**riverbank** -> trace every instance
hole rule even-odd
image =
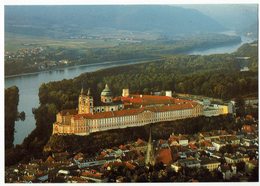
[[[143,58],[141,59],[124,60],[116,61],[108,61],[100,63],[90,64],[85,65],[73,66],[58,70],[48,71],[43,72],[31,73],[5,78],[5,87],[17,86],[19,89],[20,99],[18,107],[18,110],[23,110],[27,116],[24,122],[20,120],[15,122],[15,131],[16,131],[14,139],[14,145],[21,144],[26,136],[27,136],[36,128],[35,124],[36,122],[33,114],[32,113],[32,108],[39,108],[39,96],[38,98],[39,88],[42,83],[47,83],[51,81],[60,81],[64,79],[70,79],[78,76],[83,73],[96,71],[109,68],[134,64],[138,64],[152,62],[159,60],[161,58]]]
[[[230,54],[231,53],[236,52],[237,49],[241,46],[246,43],[251,43],[257,40],[258,39],[246,37],[245,36],[241,36],[241,42],[235,43],[229,45],[223,46],[223,45],[211,47],[209,48],[198,48],[190,51],[185,54],[190,55],[205,55],[218,54],[222,54],[226,53]]]
[[[117,60],[122,62],[137,58],[139,60],[143,58],[157,58],[162,56],[160,55],[184,54],[188,54],[191,50],[212,48],[218,46],[227,46],[242,42],[240,35],[234,36],[229,36],[222,34],[204,34],[177,39],[176,38],[148,41],[138,44],[121,45],[113,48],[92,49],[88,51],[83,51],[79,49],[75,49],[73,50],[65,48],[60,51],[55,49],[42,49],[42,51],[32,56],[32,51],[31,50],[24,52],[16,53],[11,56],[6,54],[5,61],[5,75],[8,77],[20,74],[62,69],[67,67],[87,64],[98,63],[105,61],[112,61]]]
[[[93,63],[81,65],[77,65],[69,66],[60,67],[52,69],[39,71],[35,72],[28,73],[24,73],[12,75],[5,76],[5,79],[17,77],[31,75],[36,75],[40,73],[50,72],[63,70],[68,69],[70,69],[82,67],[86,67],[96,65],[112,64],[113,63],[117,64],[118,63],[127,62],[131,61],[140,63],[140,60],[146,62],[150,62],[161,59],[162,58],[137,58],[137,59],[119,60],[113,61],[109,61],[97,63]]]

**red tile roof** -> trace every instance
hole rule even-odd
[[[207,147],[213,147],[212,143],[209,141],[205,140],[201,142],[201,145]]]
[[[164,164],[168,164],[172,162],[172,158],[171,151],[170,149],[160,149],[159,151],[157,160],[163,162]]]
[[[50,155],[46,160],[46,162],[51,163],[53,163],[55,161]]]
[[[128,149],[127,148],[126,145],[121,145],[120,144],[119,149],[124,150]]]
[[[251,115],[246,115],[245,119],[248,120],[252,120],[253,118],[253,116]]]
[[[74,158],[74,159],[79,160],[84,158],[84,154],[83,153],[79,153],[75,155]]]
[[[100,155],[105,156],[108,154],[104,151],[103,150],[100,154]]]
[[[128,97],[121,97],[121,100],[124,102],[139,103],[150,104],[163,103],[161,102],[168,103],[174,103],[174,99],[170,97],[164,96],[148,95],[131,95]]]
[[[159,139],[159,144],[161,145],[168,142],[166,141],[168,140]]]
[[[197,146],[195,144],[189,143],[189,145],[190,149],[194,149],[193,150],[197,149]]]
[[[179,136],[171,135],[170,135],[169,139],[167,140],[171,143],[175,141],[177,142],[179,138],[177,137]]]
[[[81,175],[84,176],[96,178],[101,178],[102,177],[102,173],[100,173],[93,171],[84,171],[84,173],[83,171]]]
[[[120,162],[117,161],[113,162],[109,162],[110,167],[111,166],[118,167],[123,165],[123,162]]]
[[[131,170],[135,169],[136,166],[129,162],[125,162],[125,166]]]
[[[140,105],[146,105],[163,104],[170,104],[187,103],[192,101],[188,100],[187,100],[176,98],[166,96],[148,95],[131,95],[128,97],[118,97],[114,100],[117,100],[122,99],[120,100],[124,102],[122,103],[130,103]]]
[[[137,138],[139,139],[135,142],[137,146],[141,146],[146,144],[146,142],[139,138]]]
[[[158,112],[163,112],[177,110],[191,109],[197,105],[199,104],[195,102],[187,102],[187,103],[171,105],[157,106],[150,107],[146,107],[134,109],[130,109],[115,111],[103,112],[91,114],[77,114],[72,117],[76,120],[84,118],[90,119],[107,118],[117,117],[124,116],[136,115],[145,111]]]
[[[246,124],[242,126],[242,129],[244,132],[251,133],[253,132],[253,129],[251,125],[246,125]]]

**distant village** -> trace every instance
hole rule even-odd
[[[25,44],[23,45],[28,46],[33,48],[24,48],[20,49],[16,52],[10,52],[6,51],[5,54],[5,61],[7,64],[10,63],[21,63],[26,62],[28,68],[32,68],[39,71],[46,70],[51,70],[60,67],[66,66],[72,63],[73,62],[67,59],[63,59],[57,60],[49,59],[50,52],[45,48],[47,47],[37,47],[33,46],[38,44],[36,44],[32,43],[30,44]],[[29,60],[32,61],[36,61],[34,62],[29,62]]]
[[[258,125],[252,116],[247,115],[245,119],[242,128],[236,131],[217,130],[205,132],[201,132],[194,135],[178,134],[173,133],[166,139],[153,140],[151,135],[148,143],[148,139],[137,139],[133,142],[100,150],[94,157],[90,157],[80,152],[76,152],[72,154],[66,152],[54,153],[45,159],[33,159],[28,163],[20,163],[14,166],[5,168],[5,181],[14,183],[17,182],[28,183],[33,182],[58,182],[73,183],[96,182],[125,182],[152,181],[150,176],[145,170],[149,170],[150,163],[147,159],[153,157],[158,170],[155,174],[159,179],[168,178],[172,174],[180,174],[183,178],[187,177],[187,170],[197,168],[198,170],[205,169],[211,174],[215,173],[221,177],[220,181],[230,181],[234,180],[241,181],[248,181],[255,167],[258,167],[258,160],[259,156],[258,147]],[[147,156],[147,148],[150,144],[153,150]],[[192,178],[188,178],[190,182],[199,182],[196,177]],[[174,177],[167,181],[176,181]],[[141,168],[145,171],[140,172]]]

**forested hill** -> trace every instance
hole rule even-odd
[[[66,80],[45,84],[40,87],[39,95],[41,104],[48,104],[52,103],[56,105],[58,110],[66,108],[75,108],[78,95],[83,82],[85,89],[91,88],[95,99],[99,99],[99,95],[106,83],[110,85],[110,87],[115,95],[121,95],[122,89],[128,87],[132,93],[143,93],[148,94],[154,91],[171,90],[180,93],[188,93],[202,95],[224,99],[228,99],[253,93],[257,94],[258,81],[257,72],[258,66],[257,45],[246,44],[239,49],[236,53],[230,54],[222,54],[203,56],[196,55],[192,56],[186,55],[169,55],[164,57],[161,61],[143,64],[126,66],[107,69],[91,73],[86,73],[72,80]],[[235,57],[246,56],[251,57],[248,65],[251,71],[247,72],[240,72],[240,64]]]
[[[166,34],[180,34],[206,32],[216,32],[226,30],[220,23],[196,10],[181,8],[182,7],[166,6],[143,6],[139,5],[133,6],[108,6],[102,5],[104,6],[5,6],[5,32],[17,33],[21,34],[43,36],[49,36],[58,37],[59,33],[75,34],[82,33],[89,29],[102,28],[112,28],[122,30],[141,31],[158,32]]]
[[[251,70],[256,71],[258,70],[258,41],[256,41],[254,42],[249,44],[249,43],[243,45],[239,48],[235,54],[235,55],[240,56],[250,57],[250,59],[248,65]]]

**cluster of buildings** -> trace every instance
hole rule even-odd
[[[203,167],[208,169],[210,171],[219,171],[222,175],[224,180],[229,180],[234,176],[242,178],[240,179],[246,181],[246,174],[252,171],[258,164],[258,160],[259,156],[258,151],[258,129],[254,126],[250,126],[250,129],[254,128],[254,132],[252,133],[242,129],[242,131],[234,131],[228,132],[224,130],[213,131],[207,132],[202,132],[192,137],[190,136],[182,137],[184,136],[170,136],[169,140],[171,141],[171,146],[181,147],[179,151],[172,156],[180,158],[170,165],[176,171],[183,170],[181,169],[185,167],[192,168],[199,168]],[[243,162],[245,166],[243,172],[240,170],[238,170],[238,163],[240,163]],[[250,143],[246,143],[248,138],[251,138]],[[243,128],[247,126],[248,128],[249,125],[244,125]]]
[[[42,47],[34,47],[32,48],[25,48],[19,49],[16,53],[7,51],[5,51],[5,57],[9,58],[22,57],[33,55],[35,55],[39,54],[44,51],[44,48]],[[30,46],[29,44],[28,46]]]
[[[168,139],[153,140],[150,132],[149,140],[138,139],[133,142],[99,150],[93,158],[80,152],[76,152],[72,154],[65,152],[54,153],[44,160],[32,160],[28,163],[24,164],[20,163],[17,165],[5,168],[6,182],[64,182],[71,183],[94,182],[107,182],[109,178],[107,176],[110,171],[116,170],[120,167],[124,167],[128,170],[134,171],[139,167],[144,167],[162,162],[167,169],[163,170],[164,172],[170,169],[176,172],[180,172],[184,175],[183,170],[186,168],[195,168],[199,169],[204,168],[209,170],[209,172],[218,171],[222,176],[222,181],[227,181],[235,177],[242,181],[247,181],[253,169],[258,166],[258,129],[257,124],[243,125],[242,130],[234,131],[217,130],[206,132],[201,132],[194,135],[176,134],[170,135]],[[123,182],[125,175],[120,175],[115,178],[114,182]],[[228,147],[233,153],[228,152]]]
[[[223,114],[233,113],[232,104],[224,105],[213,105],[209,103],[205,104],[198,101],[189,100],[172,97],[172,92],[167,90],[165,96],[153,95],[142,95],[130,94],[129,89],[123,89],[122,96],[114,97],[108,85],[106,85],[100,96],[100,100],[95,102],[89,90],[86,94],[83,89],[82,89],[78,99],[78,109],[64,110],[60,111],[56,116],[56,121],[53,125],[53,134],[57,134],[62,135],[66,134],[85,135],[95,132],[121,128],[141,126],[152,123],[182,119],[201,116],[201,115],[208,116],[215,116]]]
[[[20,49],[16,52],[12,52],[6,51],[5,54],[5,61],[7,62],[11,62],[16,61],[25,57],[29,57],[41,54],[44,50],[44,48],[42,47],[35,47],[33,48],[26,48]]]
[[[72,63],[70,60],[64,59],[58,61],[49,59],[46,57],[49,52],[46,48],[42,47],[35,47],[31,48],[22,48],[15,52],[10,52],[6,51],[5,54],[5,63],[24,62],[25,59],[30,68],[31,67],[36,68],[39,70],[44,70],[49,69],[60,66],[64,66]],[[33,46],[36,44],[23,44],[26,46]],[[29,65],[28,63],[28,58],[32,59]]]

